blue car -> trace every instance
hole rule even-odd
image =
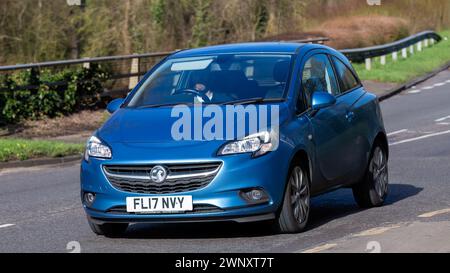
[[[293,233],[303,231],[308,223],[311,207],[311,197],[342,187],[351,187],[357,204],[363,207],[382,206],[388,191],[388,142],[377,97],[366,91],[347,58],[336,50],[322,45],[290,43],[245,43],[209,47],[179,51],[165,58],[148,72],[126,98],[113,100],[106,109],[113,115],[88,140],[84,157],[81,164],[81,199],[91,228],[97,235],[120,236],[131,223],[168,223],[218,221],[248,222],[263,221],[272,225],[278,232]]]

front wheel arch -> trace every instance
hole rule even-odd
[[[385,150],[387,158],[389,158],[389,146],[387,137],[385,133],[383,132],[379,132],[376,136],[372,144],[371,149],[371,153],[373,152],[374,148],[376,145],[377,144],[381,145],[384,150]]]
[[[372,145],[368,162],[363,178],[357,183],[352,186],[353,195],[355,200],[360,207],[365,208],[376,207],[381,206],[385,202],[388,191],[388,146],[387,139],[384,134],[380,133],[375,139],[373,145]],[[371,168],[372,161],[376,151],[377,151],[377,146],[381,152],[384,151],[386,160],[385,159],[385,164],[380,164],[385,166],[382,175],[385,175],[386,182],[383,194],[376,192],[376,185],[373,183],[379,183],[376,181],[374,182],[373,174],[373,170]]]
[[[302,149],[298,149],[294,154],[289,162],[289,167],[287,173],[283,179],[284,186],[283,189],[283,193],[280,200],[284,200],[285,195],[287,186],[288,184],[288,178],[294,166],[299,165],[303,166],[307,171],[309,178],[309,185],[311,190],[312,184],[312,163],[306,151]],[[282,201],[281,201],[277,209],[277,216],[280,212],[282,207]]]
[[[307,227],[308,219],[309,219],[311,202],[310,200],[311,196],[311,171],[309,158],[305,151],[300,150],[295,154],[290,162],[287,176],[285,178],[284,191],[282,196],[282,200],[277,210],[276,217],[271,223],[275,231],[285,233],[295,233],[303,231]],[[298,204],[292,203],[292,193],[293,187],[291,181],[293,173],[297,171],[303,172],[303,176],[297,176],[297,185],[294,189],[297,189],[299,195],[294,196],[295,199],[300,198],[304,198],[303,202],[299,200],[301,208],[297,208]],[[300,210],[300,213],[304,213],[304,220],[298,221],[295,209]],[[305,183],[298,182],[303,180],[306,179]],[[305,185],[305,187],[299,186],[301,185]]]
[[[305,168],[309,177],[309,183],[311,188],[312,184],[312,163],[308,154],[305,150],[301,149],[295,153],[290,162],[288,174],[285,179],[286,181],[289,174],[290,172],[295,165],[300,165]]]

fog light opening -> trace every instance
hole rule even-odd
[[[248,195],[250,199],[257,201],[261,200],[261,199],[263,196],[263,194],[261,190],[252,190],[246,194]]]
[[[93,193],[88,192],[84,194],[84,199],[86,206],[91,207],[95,200],[95,194]]]
[[[258,203],[263,203],[268,201],[268,196],[265,192],[264,190],[257,188],[251,188],[253,189],[248,189],[241,192],[241,196],[247,201],[253,204]]]

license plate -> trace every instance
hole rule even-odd
[[[160,196],[138,197],[126,197],[127,208],[127,212],[150,213],[168,213],[189,211],[193,211],[192,196]]]

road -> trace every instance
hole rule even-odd
[[[131,226],[123,238],[111,239],[94,235],[88,227],[79,199],[79,164],[74,164],[22,169],[3,170],[0,174],[0,252],[68,252],[67,243],[74,241],[79,242],[82,252],[367,252],[371,250],[384,252],[413,251],[431,252],[435,251],[450,252],[450,75],[450,71],[445,71],[424,83],[385,101],[381,105],[391,146],[390,169],[390,193],[385,206],[364,210],[357,207],[349,189],[343,189],[312,199],[312,215],[308,230],[299,234],[273,234],[259,224],[242,224],[226,223],[153,225],[143,224]]]

